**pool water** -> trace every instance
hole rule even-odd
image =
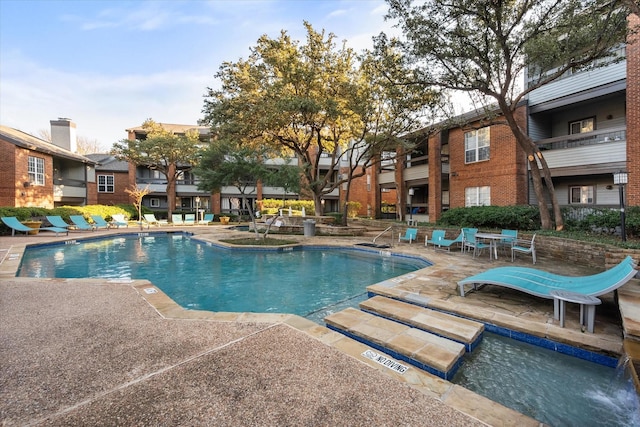
[[[624,374],[624,370],[611,368],[498,335],[486,332],[483,341],[472,353],[465,355],[464,363],[451,381],[455,383],[551,426],[640,426],[640,406],[631,378]]]
[[[181,234],[170,235],[130,236],[80,242],[73,245],[59,245],[30,248],[25,252],[18,275],[30,277],[148,279],[180,305],[189,309],[235,312],[287,313],[323,317],[334,307],[336,311],[346,301],[366,297],[366,286],[427,267],[429,262],[416,258],[381,256],[376,252],[348,249],[312,249],[283,251],[265,250],[231,250],[210,245]]]

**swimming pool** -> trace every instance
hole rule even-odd
[[[243,248],[231,250],[191,238],[183,234],[145,233],[149,236],[123,235],[112,238],[77,241],[70,245],[51,245],[28,248],[23,257],[18,276],[30,277],[137,279],[148,279],[184,308],[212,311],[286,313],[311,316],[315,313],[324,313],[332,307],[361,297],[366,298],[366,286],[429,266],[428,261],[415,257],[383,256],[374,251],[348,248],[344,249],[321,247],[289,248],[273,250]]]

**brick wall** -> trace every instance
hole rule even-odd
[[[500,206],[527,204],[527,178],[526,159],[523,152],[518,145],[509,127],[505,125],[492,125],[490,131],[490,160],[465,164],[464,133],[471,129],[450,129],[449,135],[451,179],[450,184],[450,208],[465,207],[465,189],[469,187],[476,187],[487,186],[491,187],[491,205]],[[521,108],[517,113],[517,118],[523,128],[525,121],[525,109]]]
[[[15,185],[14,190],[16,195],[14,207],[39,207],[51,209],[54,207],[53,196],[53,158],[49,155],[14,146],[15,148],[15,172],[13,182]],[[24,182],[29,182],[28,167],[28,159],[30,155],[44,159],[45,171],[45,186],[37,186],[31,185],[27,187],[22,186]]]
[[[126,172],[112,172],[100,171],[96,173],[96,181],[98,175],[114,175],[114,193],[102,193],[104,192],[97,193],[97,203],[103,205],[130,204],[132,201],[129,195],[125,190],[131,188],[131,175]],[[96,184],[96,192],[97,190],[97,182]]]
[[[0,206],[14,206],[18,189],[16,183],[16,179],[15,168],[16,164],[15,159],[15,155],[16,145],[0,140]]]
[[[626,91],[627,137],[627,169],[629,173],[629,183],[627,186],[627,204],[630,206],[640,206],[640,34],[632,36],[636,42],[628,44],[626,48],[627,60],[627,87]],[[630,15],[629,21],[631,26],[635,26],[640,25],[640,18],[636,15]]]

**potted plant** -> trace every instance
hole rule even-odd
[[[226,216],[221,216],[220,218],[219,216],[220,222],[221,224],[225,225],[229,223],[230,219],[230,217]]]
[[[28,227],[35,229],[35,230],[30,231],[29,230],[28,235],[37,235],[39,231],[42,221],[30,219],[30,220],[21,221],[23,222],[21,223]]]

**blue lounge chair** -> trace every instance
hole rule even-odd
[[[98,228],[110,228],[111,226],[102,216],[98,215],[91,215],[91,217],[94,222],[95,227]]]
[[[128,227],[128,222],[126,219],[124,214],[113,214],[111,215],[112,219],[111,224],[113,227],[114,225],[118,228],[122,226],[123,227]]]
[[[448,252],[454,244],[462,244],[463,240],[463,233],[461,232],[456,239],[451,240],[445,238],[446,233],[445,230],[434,230],[431,239],[427,239],[425,236],[425,245],[427,248],[429,243],[434,246],[434,250],[437,248],[446,248]]]
[[[551,291],[557,290],[568,291],[584,295],[596,297],[612,291],[625,284],[637,274],[636,265],[631,257],[627,256],[623,261],[614,267],[603,272],[588,276],[567,276],[555,274],[532,268],[520,267],[503,267],[493,268],[473,276],[468,277],[458,282],[461,297],[465,296],[464,285],[472,285],[475,290],[478,285],[489,284],[511,288],[543,298],[552,299]]]
[[[198,222],[198,224],[203,225],[208,225],[214,221],[214,214],[212,213],[207,213],[209,214],[204,214],[204,215],[203,219]]]
[[[47,221],[52,225],[50,226],[66,229],[70,228],[70,224],[66,223],[62,218],[61,216],[57,216],[47,215],[46,217]]]
[[[404,241],[408,241],[411,245],[411,242],[417,240],[417,234],[418,230],[415,228],[408,228],[406,231],[404,237],[400,232],[398,242]]]
[[[2,222],[6,225],[12,229],[12,236],[14,236],[16,231],[25,232],[23,233],[29,234],[29,232],[35,232],[44,230],[45,231],[51,231],[56,233],[56,237],[60,233],[64,233],[68,235],[68,229],[59,227],[45,227],[35,228],[29,227],[23,224],[15,217],[1,217]]]
[[[172,223],[174,226],[179,225],[184,225],[182,214],[172,214]]]
[[[185,214],[184,224],[187,225],[195,225],[195,214]]]
[[[92,224],[89,224],[82,215],[70,215],[70,219],[77,228],[81,230],[87,230],[94,231],[96,230],[96,226]]]

